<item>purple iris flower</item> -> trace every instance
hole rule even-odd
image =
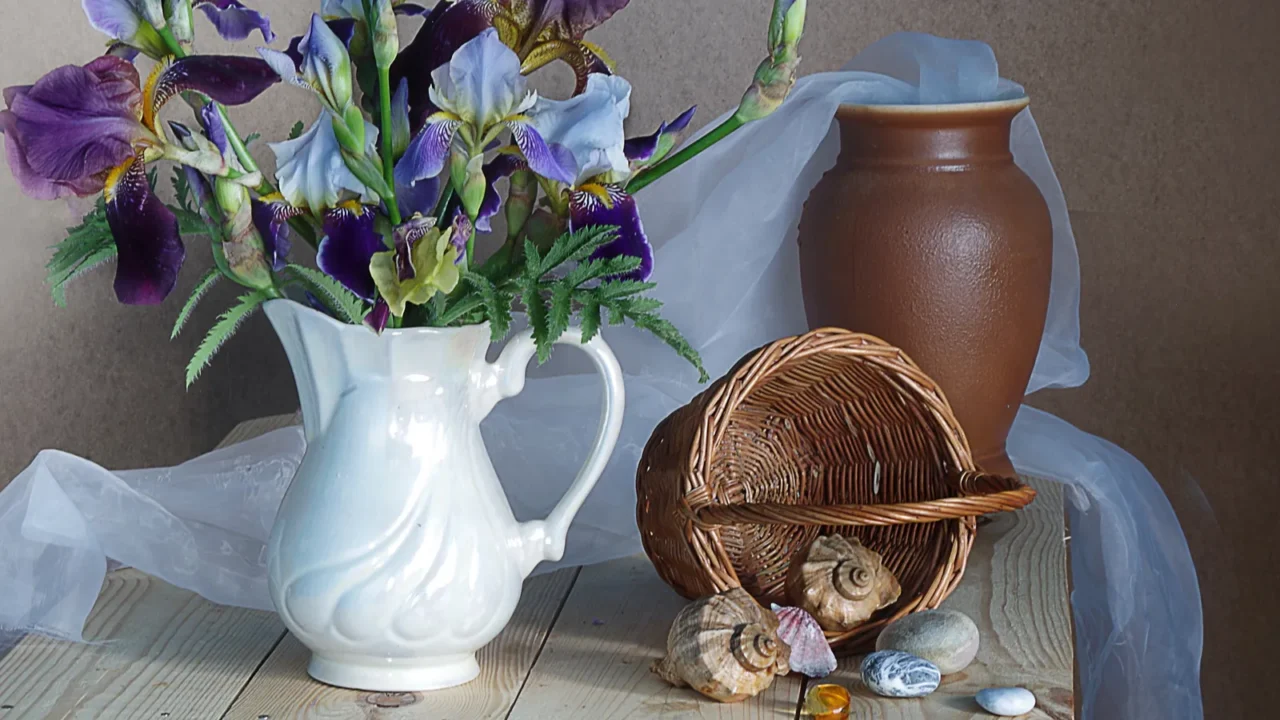
[[[113,56],[103,56],[82,67],[70,65],[55,69],[32,85],[5,88],[3,95],[8,109],[0,112],[0,130],[4,133],[7,160],[20,188],[32,198],[50,200],[71,195],[88,196],[101,191],[108,172],[136,155],[135,145],[156,140],[154,133],[141,123],[143,98],[137,71],[131,63]]]
[[[489,137],[490,132],[503,124],[510,131],[514,142],[532,170],[541,176],[564,183],[572,182],[573,173],[564,156],[555,154],[524,114],[537,100],[536,94],[527,91],[525,78],[521,75],[519,59],[498,37],[497,31],[490,28],[463,45],[448,62],[433,73],[433,85],[430,91],[431,100],[440,110],[429,117],[426,124],[412,141],[396,168],[396,180],[403,185],[439,175],[444,168],[462,128],[467,126],[468,132],[462,136],[475,139]],[[470,158],[479,154],[484,148],[458,147]]]
[[[572,157],[575,175],[565,190],[569,198],[569,230],[592,226],[617,226],[619,238],[595,251],[593,258],[628,256],[641,258],[641,267],[626,275],[626,279],[647,280],[653,269],[653,252],[643,228],[634,199],[618,184],[630,174],[630,161],[625,152],[624,121],[629,112],[630,85],[622,77],[592,74],[583,93],[564,101],[541,99],[529,114],[531,121],[551,147],[561,149]]]
[[[66,66],[56,69],[32,85],[5,89],[6,111],[0,111],[0,130],[4,131],[7,160],[22,190],[33,197],[47,199],[104,191],[108,220],[119,256],[115,286],[118,298],[128,304],[157,303],[172,289],[184,255],[174,216],[151,192],[142,161],[145,150],[165,150],[169,143],[159,128],[159,111],[167,101],[186,91],[196,91],[217,102],[234,105],[250,101],[279,79],[264,62],[250,57],[194,56],[161,66],[141,88],[136,69],[127,61],[109,54],[82,67]]]

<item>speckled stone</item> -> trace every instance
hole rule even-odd
[[[937,665],[943,676],[960,672],[974,660],[979,648],[979,632],[975,623],[963,613],[947,609],[936,609],[909,614],[888,626],[877,639],[876,650],[899,650],[927,660]]]
[[[997,716],[1012,717],[1029,713],[1036,705],[1035,697],[1031,692],[1023,688],[1014,687],[987,688],[977,693],[975,700],[984,709]]]
[[[937,666],[928,661],[905,652],[893,650],[873,652],[864,658],[860,667],[862,679],[865,685],[878,695],[889,697],[915,698],[929,695],[939,686],[941,674]]]

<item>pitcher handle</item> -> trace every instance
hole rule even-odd
[[[525,557],[521,573],[526,577],[540,561],[556,561],[562,558],[569,526],[601,476],[618,440],[623,418],[625,399],[622,371],[612,351],[598,334],[586,344],[581,341],[582,331],[577,327],[570,327],[554,342],[578,347],[587,353],[604,379],[604,397],[599,428],[592,448],[585,463],[566,493],[545,520],[521,523],[520,530]],[[527,330],[512,337],[492,367],[497,381],[497,396],[493,402],[519,394],[524,388],[528,364],[537,351],[531,331]]]

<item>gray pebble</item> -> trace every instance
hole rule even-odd
[[[1008,717],[1019,716],[1030,712],[1035,707],[1036,701],[1034,695],[1029,691],[1023,688],[1013,687],[989,688],[978,692],[975,698],[977,702],[981,707],[994,715]]]
[[[881,696],[911,698],[927,696],[939,686],[941,674],[937,666],[928,661],[907,653],[893,650],[873,652],[865,657],[860,665],[862,680],[869,689]]]
[[[963,613],[947,609],[935,609],[910,614],[889,625],[879,636],[876,643],[876,650],[892,649],[909,653],[934,663],[944,676],[962,671],[974,660],[979,648],[979,632],[975,623]]]

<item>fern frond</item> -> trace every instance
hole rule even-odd
[[[100,248],[82,260],[82,262],[57,281],[52,288],[53,299],[59,307],[66,307],[66,299],[65,295],[66,287],[71,281],[78,278],[105,263],[116,258],[117,254],[117,249],[114,243]]]
[[[606,278],[614,278],[636,270],[643,263],[640,258],[632,256],[620,256],[604,259],[588,260],[579,264],[565,276],[565,281],[570,283],[575,288],[591,280]]]
[[[636,327],[646,330],[656,336],[670,347],[680,356],[692,364],[699,371],[699,382],[704,383],[709,380],[709,376],[704,367],[699,354],[672,323],[653,313],[643,313],[628,316]]]
[[[467,271],[462,278],[474,288],[482,301],[485,315],[491,326],[491,338],[493,342],[499,342],[505,337],[510,328],[512,320],[510,296],[503,292],[488,278],[475,272]]]
[[[581,320],[580,324],[582,332],[582,342],[586,343],[591,341],[599,332],[601,324],[601,307],[599,299],[593,294],[584,299],[580,313]]]
[[[288,266],[297,282],[314,295],[332,311],[335,317],[348,324],[359,324],[363,321],[365,313],[363,301],[348,290],[339,281],[320,271],[305,266],[290,264]]]
[[[210,268],[201,278],[193,289],[191,294],[178,315],[171,333],[171,340],[176,338],[185,326],[198,303],[217,282],[221,277],[221,273],[215,268]]]
[[[597,249],[617,239],[618,230],[617,226],[589,226],[562,235],[555,240],[538,267],[538,276],[540,277],[566,262],[583,260]],[[532,272],[527,263],[525,272]]]
[[[550,297],[550,305],[548,313],[548,344],[553,343],[560,338],[568,328],[573,309],[573,287],[562,281],[554,284]]]
[[[195,381],[230,337],[237,331],[245,319],[272,295],[266,290],[258,290],[241,296],[236,304],[221,315],[199,346],[188,365],[186,372],[186,385],[189,389]]]
[[[535,282],[530,282],[523,278],[520,283],[521,287],[521,298],[524,303],[530,327],[533,332],[539,363],[545,363],[550,356],[553,343],[553,339],[549,337],[549,326],[547,309],[541,294],[539,285]]]

